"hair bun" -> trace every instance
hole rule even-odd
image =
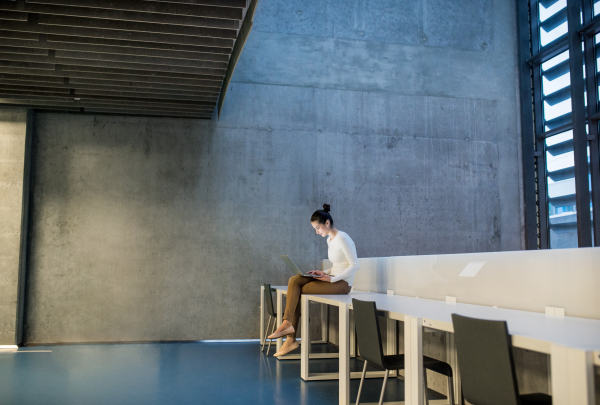
[[[330,205],[326,204],[323,204],[323,211],[324,211],[328,213],[330,212]]]

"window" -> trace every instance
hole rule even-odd
[[[538,0],[527,2],[518,2],[520,22],[519,30],[521,63],[521,93],[523,105],[523,170],[525,188],[535,188],[534,192],[525,191],[526,204],[527,248],[568,248],[598,245],[598,219],[593,216],[594,201],[600,204],[600,173],[598,133],[600,90],[599,84],[600,52],[600,0]],[[533,113],[525,109],[533,103]]]

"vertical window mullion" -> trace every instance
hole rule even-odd
[[[592,118],[598,111],[598,93],[596,52],[595,35],[592,33],[584,34],[584,55],[586,74],[587,110],[587,115],[589,120],[588,131],[590,160],[589,164],[591,169],[590,172],[591,177],[592,193],[591,197],[592,201],[593,212],[597,212],[597,209],[600,205],[600,169],[598,139],[598,121]],[[586,0],[583,5],[583,18],[584,24],[591,22],[594,17],[594,11],[592,2]],[[595,246],[600,246],[600,219],[598,215],[593,215],[593,241]]]
[[[581,26],[580,14],[581,10],[581,0],[567,0],[567,11],[570,73],[571,83],[571,97],[573,132],[574,165],[575,173],[575,190],[577,218],[577,225],[578,247],[592,247],[591,220],[589,205],[590,201],[588,174],[587,151],[586,112],[584,101],[583,54],[581,37],[579,33]]]
[[[537,229],[538,247],[546,250],[549,246],[548,236],[549,232],[549,223],[546,199],[547,198],[546,179],[545,147],[543,138],[540,136],[544,131],[544,124],[542,103],[541,68],[540,63],[534,63],[532,67],[533,72],[533,93],[535,124],[535,153],[537,176],[537,197],[538,219]],[[540,37],[539,32],[538,0],[530,0],[531,24],[531,28],[532,56],[536,56],[539,52]]]

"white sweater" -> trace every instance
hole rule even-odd
[[[355,244],[346,232],[338,231],[337,235],[331,241],[329,236],[327,239],[328,249],[328,258],[333,264],[332,268],[325,270],[326,274],[330,275],[332,283],[342,280],[345,280],[351,287],[355,276],[355,275],[359,268]]]

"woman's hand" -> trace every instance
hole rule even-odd
[[[316,270],[312,270],[314,271],[308,271],[307,274],[314,275],[316,275],[321,276],[321,277],[326,275],[326,273],[322,271]]]
[[[331,282],[331,277],[328,275],[323,275],[322,277],[316,278],[314,279],[327,282]]]

